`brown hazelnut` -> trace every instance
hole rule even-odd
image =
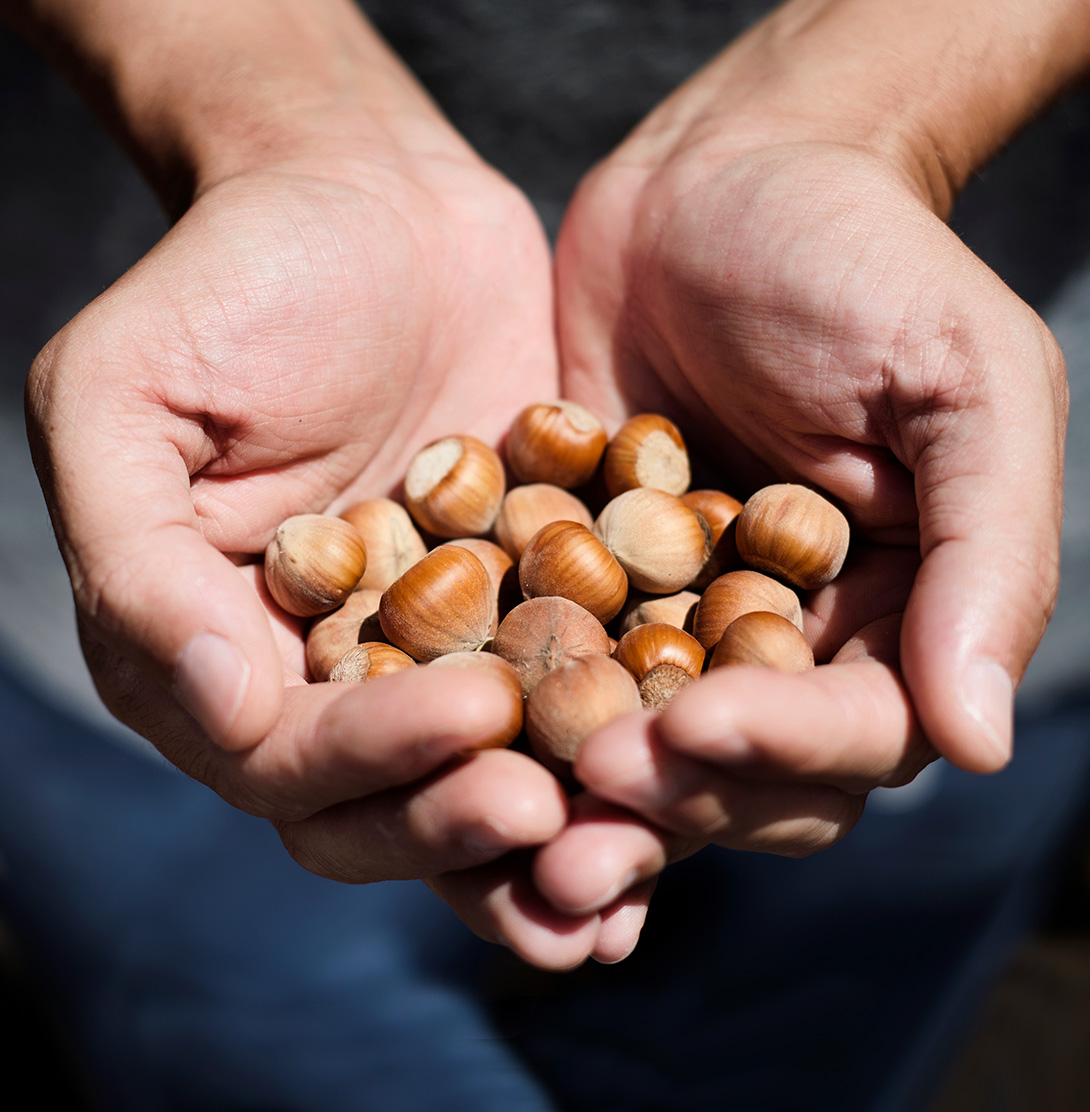
[[[696,591],[701,592],[718,576],[742,567],[742,560],[738,553],[735,539],[736,523],[743,505],[740,501],[722,491],[711,489],[702,489],[683,493],[681,500],[708,524],[711,547],[708,558],[690,586]]]
[[[590,733],[621,715],[640,710],[642,705],[636,681],[624,667],[606,655],[590,655],[570,660],[543,677],[527,697],[525,709],[525,729],[532,751],[539,761],[560,777],[568,777],[580,745]]]
[[[657,414],[641,414],[627,420],[608,443],[603,460],[603,472],[606,488],[611,498],[635,488],[652,488],[678,496],[688,489],[690,480],[690,463],[687,449],[679,430],[669,419]]]
[[[496,543],[480,537],[468,537],[451,540],[444,543],[467,549],[479,558],[485,567],[492,584],[497,606],[497,620],[524,599],[518,581],[518,571],[516,562]]]
[[[609,439],[600,420],[592,412],[577,404],[565,400],[528,406],[517,415],[507,435],[505,449],[507,460],[513,474],[523,483],[542,482],[569,489],[585,485],[594,474]]]
[[[704,663],[705,651],[695,638],[675,626],[664,623],[649,623],[635,627],[621,637],[612,656],[631,673],[636,680],[643,705],[650,709],[660,709],[666,705],[678,690],[699,678]]]
[[[496,748],[508,746],[520,735],[523,724],[523,696],[521,678],[513,666],[500,657],[490,652],[456,652],[436,658],[429,664],[428,668],[452,668],[479,672],[491,676],[500,681],[508,697],[508,713],[503,722],[492,737],[472,748]]]
[[[729,625],[712,653],[709,664],[711,669],[727,666],[752,665],[771,667],[781,671],[797,673],[814,668],[813,653],[803,634],[791,621],[779,614],[762,611],[753,611],[742,615]]]
[[[571,521],[554,521],[544,526],[530,539],[519,562],[519,581],[524,597],[528,599],[545,596],[562,596],[582,606],[604,624],[618,613],[627,595],[628,581],[624,570],[606,547],[585,525]]]
[[[609,638],[602,623],[581,606],[562,597],[542,597],[526,601],[513,608],[501,622],[491,645],[492,652],[511,663],[520,674],[524,694],[528,694],[546,674],[573,657],[598,654],[608,656],[610,649]]]
[[[467,549],[452,545],[441,545],[411,567],[382,594],[379,609],[380,624],[387,639],[418,661],[425,662],[450,652],[478,650],[486,644],[495,630],[497,618],[493,586],[487,571],[479,558]]]
[[[408,668],[417,666],[415,661],[408,655],[395,647],[384,642],[364,642],[353,646],[342,655],[330,669],[328,679],[332,682],[362,683]]]
[[[336,608],[352,593],[366,569],[367,555],[363,539],[349,523],[332,516],[313,514],[303,514],[290,517],[280,524],[265,551],[265,579],[273,599],[287,612],[300,617],[310,617]]]
[[[496,540],[512,559],[517,561],[529,540],[542,526],[555,521],[564,520],[582,523],[589,529],[593,524],[593,518],[589,510],[578,498],[560,487],[545,482],[513,487],[505,495],[493,527]]]
[[[783,579],[803,590],[815,589],[829,583],[839,572],[845,559],[849,542],[849,525],[843,514],[825,498],[809,488],[796,484],[776,484],[760,489],[747,500],[738,519],[736,541],[741,558],[750,566]]]
[[[491,528],[505,493],[505,476],[502,461],[494,450],[476,438],[462,435],[443,438],[420,450],[409,463],[404,482],[405,506],[420,527],[435,536],[445,538],[481,535]]]
[[[651,623],[666,623],[691,633],[695,608],[701,596],[690,589],[671,595],[649,595],[638,593],[630,596],[621,612],[619,630],[622,635],[642,624]]]
[[[676,593],[688,585],[706,562],[710,546],[705,523],[676,496],[657,489],[641,488],[621,493],[605,506],[595,523],[593,531],[613,554],[627,574],[632,588],[657,595]]]
[[[719,641],[728,625],[743,614],[752,611],[773,611],[784,616],[801,630],[802,626],[801,603],[794,591],[771,577],[750,569],[740,569],[719,577],[707,588],[697,605],[693,621],[693,635],[709,653]]]
[[[339,608],[316,618],[306,635],[305,650],[308,671],[312,679],[319,682],[328,680],[331,667],[350,649],[359,643],[384,640],[378,616],[378,609],[382,591],[360,588],[351,594]]]
[[[394,500],[380,497],[357,502],[343,511],[339,516],[353,525],[364,539],[367,553],[367,565],[358,588],[383,591],[410,566],[426,554],[427,548],[406,509]]]

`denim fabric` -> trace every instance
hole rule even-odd
[[[839,847],[803,862],[709,850],[665,873],[637,953],[621,965],[544,975],[474,938],[423,885],[402,882],[350,888],[311,876],[290,862],[270,825],[235,811],[182,774],[104,741],[0,673],[0,847],[5,865],[0,900],[48,986],[50,998],[109,1110],[147,1112],[403,1110],[697,1112],[712,1108],[899,1112],[915,1107],[959,1037],[969,1010],[1038,909],[1090,782],[1090,720],[1085,702],[1074,701],[1019,723],[1019,754],[1007,772],[991,778],[970,777],[939,763],[908,789],[876,793],[862,823]]]

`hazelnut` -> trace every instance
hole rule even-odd
[[[686,587],[705,564],[711,546],[706,524],[676,496],[657,489],[641,488],[621,493],[605,506],[595,523],[593,531],[613,554],[627,574],[631,586],[640,591],[657,594],[675,593]]]
[[[630,672],[637,682],[642,704],[649,709],[660,709],[666,705],[676,692],[699,677],[704,664],[705,650],[694,637],[673,625],[662,623],[648,623],[636,627],[621,637],[613,653],[613,658]]]
[[[780,582],[754,570],[742,569],[718,577],[705,591],[697,605],[693,621],[693,634],[706,651],[711,651],[721,638],[728,625],[743,614],[752,611],[772,611],[784,616],[801,630],[802,626],[801,604],[795,592]]]
[[[624,570],[603,543],[585,525],[571,521],[553,521],[537,531],[527,545],[519,562],[519,581],[524,597],[528,599],[545,596],[561,596],[581,605],[604,625],[618,613],[627,596],[628,580]]]
[[[606,655],[591,655],[570,660],[543,677],[527,697],[525,708],[525,729],[532,751],[539,761],[560,777],[570,776],[571,766],[583,741],[592,732],[620,715],[640,710],[642,705],[636,681],[624,667]]]
[[[403,483],[406,508],[420,527],[435,536],[445,538],[482,535],[491,528],[505,492],[505,476],[502,461],[494,450],[476,438],[462,435],[443,438],[422,449],[411,460]]]
[[[589,655],[608,655],[610,651],[609,637],[603,625],[584,608],[567,599],[559,597],[542,597],[525,601],[514,608],[502,619],[491,646],[492,652],[511,663],[520,674],[524,694],[528,694],[546,674],[572,658]]]
[[[493,527],[496,540],[512,559],[517,561],[530,538],[544,525],[561,520],[580,522],[589,529],[593,524],[593,517],[582,501],[560,487],[545,483],[534,483],[527,485],[514,487],[505,495]]]
[[[641,414],[627,420],[609,442],[604,455],[603,472],[606,488],[611,498],[635,488],[652,488],[678,496],[688,489],[690,480],[690,463],[686,446],[679,430],[670,420],[658,414]]]
[[[361,683],[408,668],[417,666],[415,661],[404,652],[384,642],[364,642],[353,646],[339,658],[330,670],[328,678],[331,682]]]
[[[691,632],[693,618],[700,595],[690,589],[672,595],[648,595],[640,593],[630,596],[621,612],[619,630],[622,635],[642,624],[651,623],[666,623]]]
[[[358,588],[383,591],[410,566],[426,555],[427,547],[417,531],[409,514],[403,506],[390,498],[373,498],[356,503],[341,512],[340,517],[354,526],[364,539],[367,553],[367,566]]]
[[[305,650],[308,671],[313,680],[320,682],[328,679],[331,668],[349,649],[358,644],[384,639],[378,617],[379,602],[382,592],[378,590],[359,588],[337,609],[320,616],[314,621],[306,635]]]
[[[743,506],[741,502],[722,491],[711,489],[701,489],[681,494],[681,500],[708,524],[711,548],[707,561],[690,585],[694,591],[702,591],[718,576],[742,566],[735,539],[736,523]]]
[[[710,669],[735,665],[753,665],[770,667],[787,672],[801,672],[814,668],[814,655],[802,632],[788,619],[777,613],[762,611],[752,611],[740,616],[729,625],[712,653],[709,664]]]
[[[411,567],[381,595],[379,610],[381,627],[386,638],[418,661],[425,662],[450,652],[477,650],[484,646],[495,631],[497,616],[493,586],[483,562],[467,549],[453,545],[441,545]]]
[[[342,603],[356,587],[366,567],[367,553],[363,539],[352,525],[336,517],[316,514],[302,514],[290,517],[281,523],[265,551],[265,579],[272,597],[287,612],[300,617],[308,617],[334,609]]]
[[[497,606],[497,618],[501,617],[524,599],[518,583],[518,574],[517,563],[497,544],[482,537],[467,537],[447,541],[446,544],[465,548],[478,557],[484,565],[491,581]]]
[[[578,404],[566,401],[533,404],[522,410],[515,419],[506,437],[505,454],[512,473],[523,483],[543,482],[566,488],[580,487],[592,478],[607,444],[608,437],[600,420],[591,412]]]
[[[849,538],[849,525],[843,514],[825,498],[809,488],[796,484],[776,484],[760,489],[747,500],[738,519],[736,541],[739,553],[747,565],[784,579],[802,590],[816,589],[828,583],[839,573],[847,553]]]
[[[508,714],[494,735],[473,748],[497,748],[509,746],[521,734],[523,723],[523,696],[521,678],[513,666],[499,656],[489,652],[455,652],[437,658],[429,664],[428,668],[454,668],[481,673],[495,677],[503,686],[508,698]]]

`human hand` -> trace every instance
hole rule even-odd
[[[571,397],[616,418],[638,409],[665,412],[677,420],[720,484],[741,496],[765,482],[791,480],[823,488],[846,510],[854,530],[851,561],[835,584],[806,599],[806,632],[822,665],[804,676],[762,675],[736,668],[713,672],[682,694],[661,718],[622,720],[587,742],[575,772],[592,795],[645,818],[576,823],[538,856],[534,876],[556,906],[587,910],[707,839],[733,847],[799,854],[831,844],[855,824],[869,788],[908,780],[936,753],[971,771],[995,771],[1010,758],[1012,693],[1044,629],[1056,592],[1066,391],[1061,354],[1040,320],[956,239],[939,218],[959,182],[936,173],[944,151],[921,153],[907,140],[941,133],[894,116],[908,96],[861,93],[868,62],[851,47],[843,17],[866,7],[851,2],[808,5],[811,24],[757,29],[671,98],[586,180],[573,202],[558,242],[558,309],[565,390]],[[982,151],[998,141],[991,135],[965,146]],[[937,94],[927,110],[953,108]]]
[[[596,945],[599,916],[587,916],[573,952],[570,920],[554,946],[535,918],[535,905],[492,896],[483,907],[468,893],[483,862],[512,886],[526,866],[509,852],[544,842],[563,826],[567,804],[556,780],[531,759],[506,750],[459,755],[489,735],[506,713],[503,695],[486,679],[419,670],[358,687],[303,684],[302,625],[272,604],[254,563],[283,517],[303,511],[330,511],[396,486],[413,451],[438,436],[459,430],[494,442],[527,399],[558,393],[548,246],[525,198],[479,160],[376,43],[349,67],[383,88],[339,89],[334,97],[274,89],[275,111],[248,103],[220,145],[191,160],[194,198],[159,245],[48,344],[32,371],[27,394],[31,444],[73,586],[80,632],[92,674],[106,704],[178,766],[234,805],[273,822],[294,859],[319,874],[350,882],[428,876],[482,933],[501,935],[531,962],[569,966]],[[325,25],[317,18],[283,31],[288,53],[260,54],[280,61]],[[359,32],[354,11],[327,31],[338,45]],[[175,203],[173,161],[155,183]],[[275,28],[267,10],[240,29]],[[165,103],[144,93],[137,105]]]

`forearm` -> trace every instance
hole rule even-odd
[[[0,0],[0,11],[60,68],[139,164],[169,206],[176,209],[195,193],[266,158],[285,156],[316,129],[337,132],[347,120],[367,138],[380,140],[395,131],[403,138],[418,129],[432,143],[437,109],[348,0],[180,0],[166,4],[141,0]]]
[[[909,5],[896,0],[790,0],[730,46],[653,116],[643,136],[659,144],[665,136],[718,130],[729,114],[733,143],[745,145],[750,127],[753,141],[813,139],[850,143],[894,157],[903,164],[934,210],[944,215],[966,180],[1036,114],[1080,76],[1090,63],[1090,2],[1086,0],[923,0]]]

